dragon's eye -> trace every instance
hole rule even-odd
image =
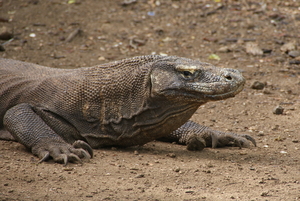
[[[194,78],[199,74],[200,68],[199,66],[187,65],[179,65],[175,66],[175,69],[180,73],[182,77],[186,79],[190,79]]]
[[[191,78],[193,75],[193,73],[189,71],[182,71],[183,76],[186,78]]]

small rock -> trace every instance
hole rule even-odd
[[[227,53],[225,52],[230,52],[231,50],[228,46],[224,46],[220,48],[219,47],[218,52]]]
[[[35,33],[31,33],[30,32],[29,37],[33,38],[37,36],[36,35]]]
[[[277,57],[274,59],[275,64],[276,63],[281,63],[285,62],[285,58],[283,57],[279,57],[281,56]]]
[[[292,50],[294,51],[289,51],[288,55],[293,58],[295,58],[299,56],[300,56],[300,51],[296,50]]]
[[[253,89],[261,90],[264,89],[265,85],[266,84],[259,81],[254,81],[251,86],[252,90]]]
[[[272,129],[274,131],[279,130],[279,125],[275,125]]]
[[[264,132],[262,131],[258,131],[260,132],[256,135],[259,136],[265,136]]]
[[[67,167],[62,170],[66,171],[73,171],[75,169],[72,167]]]
[[[106,58],[102,56],[101,55],[98,59],[99,61],[103,61],[107,59]]]
[[[284,141],[285,139],[284,137],[283,139],[280,135],[278,136],[273,140],[278,141]]]
[[[136,0],[125,0],[120,4],[123,6],[128,6],[129,5],[134,4],[138,1]]]
[[[262,195],[260,196],[264,197],[269,196],[269,193],[268,192],[264,192],[260,194]]]
[[[165,38],[164,37],[161,41],[165,43],[168,42],[172,41],[172,38],[168,37]]]
[[[140,174],[135,177],[136,178],[142,178],[146,175],[142,174]]]
[[[176,156],[176,154],[174,153],[170,153],[166,155],[169,156],[171,158],[175,158]]]
[[[273,50],[271,49],[262,49],[263,53],[264,54],[268,54],[272,53]]]
[[[281,40],[276,39],[274,40],[276,44],[283,45],[285,42]]]
[[[130,170],[135,170],[135,171],[139,170],[139,169],[135,167],[131,167],[133,168],[130,168]]]
[[[296,49],[296,43],[294,42],[288,42],[290,43],[285,43],[285,44],[281,46],[280,50],[283,52],[288,53],[286,52],[292,51]]]
[[[242,151],[238,154],[243,155],[247,155],[247,152]]]
[[[139,46],[145,45],[146,41],[141,39],[135,38],[133,40],[134,44],[135,43]]]
[[[245,48],[246,48],[246,52],[249,54],[251,54],[255,56],[259,55],[263,55],[263,50],[259,47],[257,43],[249,42],[247,42]]]
[[[180,167],[176,167],[172,170],[175,172],[179,172],[180,171]]]
[[[300,64],[300,60],[292,60],[288,63],[291,64],[295,64],[299,65]]]
[[[278,106],[274,108],[276,109],[273,110],[273,114],[280,115],[278,114],[283,114],[284,108],[282,106]]]
[[[263,90],[264,95],[265,94],[271,94],[271,91],[265,88]]]
[[[298,143],[300,141],[296,139],[293,139],[292,142],[294,143]]]

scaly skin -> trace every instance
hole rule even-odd
[[[7,140],[15,139],[28,148],[43,161],[51,157],[57,162],[64,163],[81,161],[80,158],[91,158],[93,154],[92,148],[98,148],[108,146],[127,146],[142,145],[152,140],[159,139],[166,141],[174,141],[187,145],[188,150],[200,150],[207,146],[217,147],[233,144],[237,146],[249,146],[248,140],[252,141],[255,146],[255,140],[250,136],[214,131],[189,120],[199,106],[209,101],[214,101],[233,97],[242,90],[245,82],[244,78],[238,71],[231,69],[218,68],[212,65],[189,59],[172,56],[157,56],[151,55],[132,58],[87,68],[80,68],[71,70],[50,68],[14,60],[0,59],[0,138]]]

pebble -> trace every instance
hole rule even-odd
[[[175,172],[179,172],[180,171],[180,167],[177,167],[172,170]]]
[[[264,132],[262,131],[258,131],[260,132],[256,135],[259,136],[265,136]]]
[[[224,53],[231,52],[231,50],[228,46],[224,46],[220,48],[219,47],[218,52],[220,52]]]
[[[254,81],[251,86],[252,90],[253,89],[261,90],[264,89],[265,85],[266,84],[259,81]]]
[[[263,93],[266,94],[271,94],[271,91],[265,88],[264,90],[263,88]]]
[[[134,4],[138,1],[136,0],[125,0],[120,4],[123,6],[128,6],[129,5]]]
[[[99,61],[103,61],[107,59],[106,58],[102,56],[101,55],[98,59]]]
[[[263,53],[264,54],[268,54],[272,53],[273,50],[271,49],[262,49]]]
[[[245,48],[246,48],[246,52],[249,54],[251,54],[255,56],[259,55],[263,55],[263,50],[259,47],[257,43],[249,42],[247,42]]]
[[[144,174],[140,174],[136,176],[134,177],[136,178],[144,178],[146,176]]]
[[[261,196],[264,197],[270,196],[268,192],[265,192],[261,193]]]
[[[35,33],[31,33],[30,32],[29,37],[33,38],[37,36],[36,35]]]
[[[300,56],[300,51],[296,50],[292,51],[291,50],[288,54],[290,57],[295,58],[299,56]]]
[[[283,57],[278,56],[278,58],[277,56],[274,60],[275,63],[281,63],[285,62],[286,59]]]
[[[296,49],[296,45],[295,42],[288,42],[290,43],[285,43],[285,44],[281,46],[280,50],[283,52],[288,53],[286,52],[292,51]]]
[[[62,169],[65,171],[73,171],[75,169],[72,167],[67,167]]]
[[[171,158],[175,158],[176,156],[176,154],[174,153],[170,153],[166,155]]]
[[[280,106],[275,107],[273,111],[273,114],[280,115],[278,114],[283,114],[284,108],[283,107],[279,105]]]
[[[290,63],[288,64],[295,64],[299,65],[300,64],[300,60],[292,60],[288,62]]]

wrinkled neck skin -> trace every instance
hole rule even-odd
[[[157,97],[154,99],[152,98],[148,99],[147,104],[139,110],[137,114],[135,114],[129,118],[120,117],[119,121],[109,121],[104,124],[102,124],[101,129],[102,132],[106,133],[106,135],[99,135],[99,131],[96,135],[85,136],[87,140],[93,148],[98,148],[104,146],[127,146],[142,145],[146,143],[165,136],[169,134],[178,128],[186,122],[193,115],[200,105],[199,103],[192,103],[180,104],[176,101],[171,101],[166,99],[162,97]]]
[[[145,110],[135,117],[135,122],[134,126],[152,135],[157,135],[156,139],[157,138],[168,134],[175,130],[185,123],[195,112],[201,104],[196,102],[190,103],[192,102],[186,102],[175,100],[169,100],[164,97],[151,97],[147,107],[143,108]]]

